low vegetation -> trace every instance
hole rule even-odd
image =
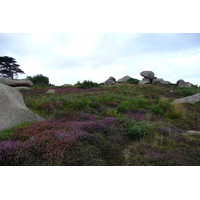
[[[129,165],[134,166],[148,165],[157,166],[188,166],[200,165],[200,135],[182,135],[182,133],[188,130],[193,130],[200,131],[200,103],[193,104],[173,105],[170,103],[175,99],[184,97],[195,93],[200,92],[200,88],[196,87],[185,89],[176,88],[175,85],[141,85],[126,83],[116,86],[104,86],[88,81],[70,87],[52,87],[56,92],[53,94],[46,94],[46,91],[52,88],[36,88],[22,92],[27,107],[45,119],[41,122],[21,124],[14,128],[0,133],[0,165],[4,165],[59,166],[125,166]],[[131,83],[138,80],[130,80]]]

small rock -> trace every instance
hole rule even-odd
[[[52,94],[56,92],[55,91],[54,89],[49,89],[46,93]]]
[[[200,134],[200,131],[199,131],[190,130],[184,133],[180,133],[183,135],[187,135],[196,134]]]

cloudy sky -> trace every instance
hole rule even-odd
[[[39,74],[49,77],[51,84],[60,85],[67,83],[74,84],[78,81],[91,80],[100,83],[112,76],[118,79],[128,75],[134,78],[142,79],[140,72],[144,70],[150,70],[154,72],[156,76],[175,83],[178,79],[183,79],[194,84],[200,84],[200,33],[109,33],[56,33],[52,34],[44,33],[0,33],[0,56],[10,56],[15,58],[20,67],[27,74],[18,76],[20,79]]]

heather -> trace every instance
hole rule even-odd
[[[200,103],[176,105],[172,105],[171,102],[176,99],[200,92],[200,88],[196,87],[181,89],[172,84],[168,85],[153,85],[123,84],[116,86],[105,86],[92,84],[89,81],[79,85],[68,87],[35,88],[22,92],[27,107],[44,118],[44,121],[33,123],[22,124],[10,130],[4,131],[0,133],[0,165],[57,166],[127,166],[125,165],[138,166],[189,166],[200,165],[200,135],[182,135],[182,133],[188,130],[193,130],[200,131]],[[47,94],[48,89],[55,89],[55,94]]]

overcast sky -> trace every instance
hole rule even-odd
[[[20,67],[26,73],[18,78],[24,78],[39,74],[49,77],[51,83],[57,85],[61,85],[66,83],[70,84],[74,84],[79,81],[89,80],[100,83],[112,76],[118,79],[128,75],[134,78],[142,79],[140,72],[144,70],[150,70],[154,72],[156,76],[175,83],[178,79],[183,79],[194,84],[200,84],[200,33],[156,33],[102,33],[76,33],[72,34],[66,33],[56,33],[52,34],[42,33],[37,33],[33,34],[29,33],[0,33],[0,56],[10,56],[15,58]]]

